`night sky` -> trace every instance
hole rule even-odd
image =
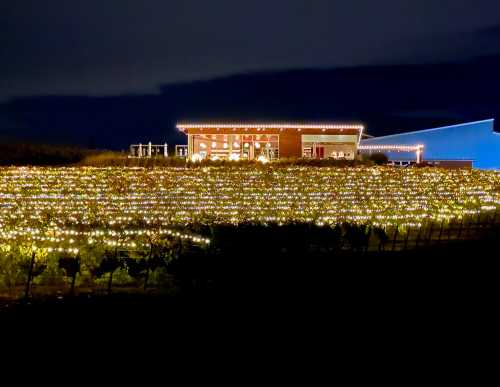
[[[493,118],[500,109],[499,85],[500,43],[500,0],[390,0],[310,1],[288,0],[222,0],[200,1],[131,0],[41,1],[19,0],[0,2],[0,128],[5,136],[116,148],[125,147],[127,143],[142,140],[174,140],[173,125],[177,119],[204,118],[355,120],[366,123],[374,134],[419,128],[424,125],[453,123],[469,119]],[[354,88],[360,99],[351,97]],[[456,92],[465,96],[457,100]],[[439,95],[425,98],[426,93]]]

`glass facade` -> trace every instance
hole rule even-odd
[[[352,160],[355,158],[356,152],[357,136],[349,135],[302,135],[302,157],[307,158],[311,158],[322,159],[326,158],[339,159]]]
[[[199,155],[201,159],[222,160],[249,160],[256,159],[262,156],[269,160],[273,160],[279,158],[279,134],[194,134],[191,135],[192,149],[193,154]]]

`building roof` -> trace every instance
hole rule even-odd
[[[340,123],[313,123],[291,122],[254,122],[250,123],[240,122],[182,122],[175,125],[179,130],[184,131],[187,129],[212,128],[228,128],[243,129],[241,128],[258,129],[268,128],[277,129],[319,129],[332,130],[353,129],[361,131],[364,131],[364,126],[360,124]]]
[[[495,169],[500,170],[500,133],[494,131],[494,119],[489,119],[460,124],[384,136],[365,139],[361,140],[361,148],[372,146],[379,146],[397,144],[401,146],[408,146],[418,144],[425,145],[424,154],[424,160],[474,160],[474,167],[482,169]],[[390,152],[389,157],[395,159],[399,156]]]
[[[485,123],[493,125],[494,119],[486,119],[484,120],[474,121],[470,122],[451,125],[436,128],[426,129],[417,130],[399,133],[382,136],[372,136],[368,137],[375,140],[391,138],[400,138],[403,136],[417,134],[424,134],[429,132],[440,131],[448,130],[453,128],[460,129],[461,127],[468,128],[472,125],[480,124]],[[490,131],[494,134],[500,134],[493,131],[493,127]]]

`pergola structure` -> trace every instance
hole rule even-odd
[[[146,144],[138,143],[140,144],[130,144],[130,152],[129,157],[136,158],[148,158],[161,156],[164,157],[168,157],[168,143],[160,144],[153,144],[150,142]]]
[[[177,128],[188,136],[187,155],[191,160],[209,159],[213,160],[224,159],[231,160],[254,159],[266,161],[287,157],[293,158],[300,157],[321,159],[326,158],[344,159],[351,160],[355,158],[364,127],[356,124],[283,123],[178,123]]]

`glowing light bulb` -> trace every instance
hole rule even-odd
[[[198,162],[202,160],[204,158],[198,153],[193,153],[191,157],[191,161],[196,162]]]
[[[269,162],[269,160],[266,156],[262,155],[261,155],[257,158],[257,162],[258,161],[264,164],[265,164]]]

